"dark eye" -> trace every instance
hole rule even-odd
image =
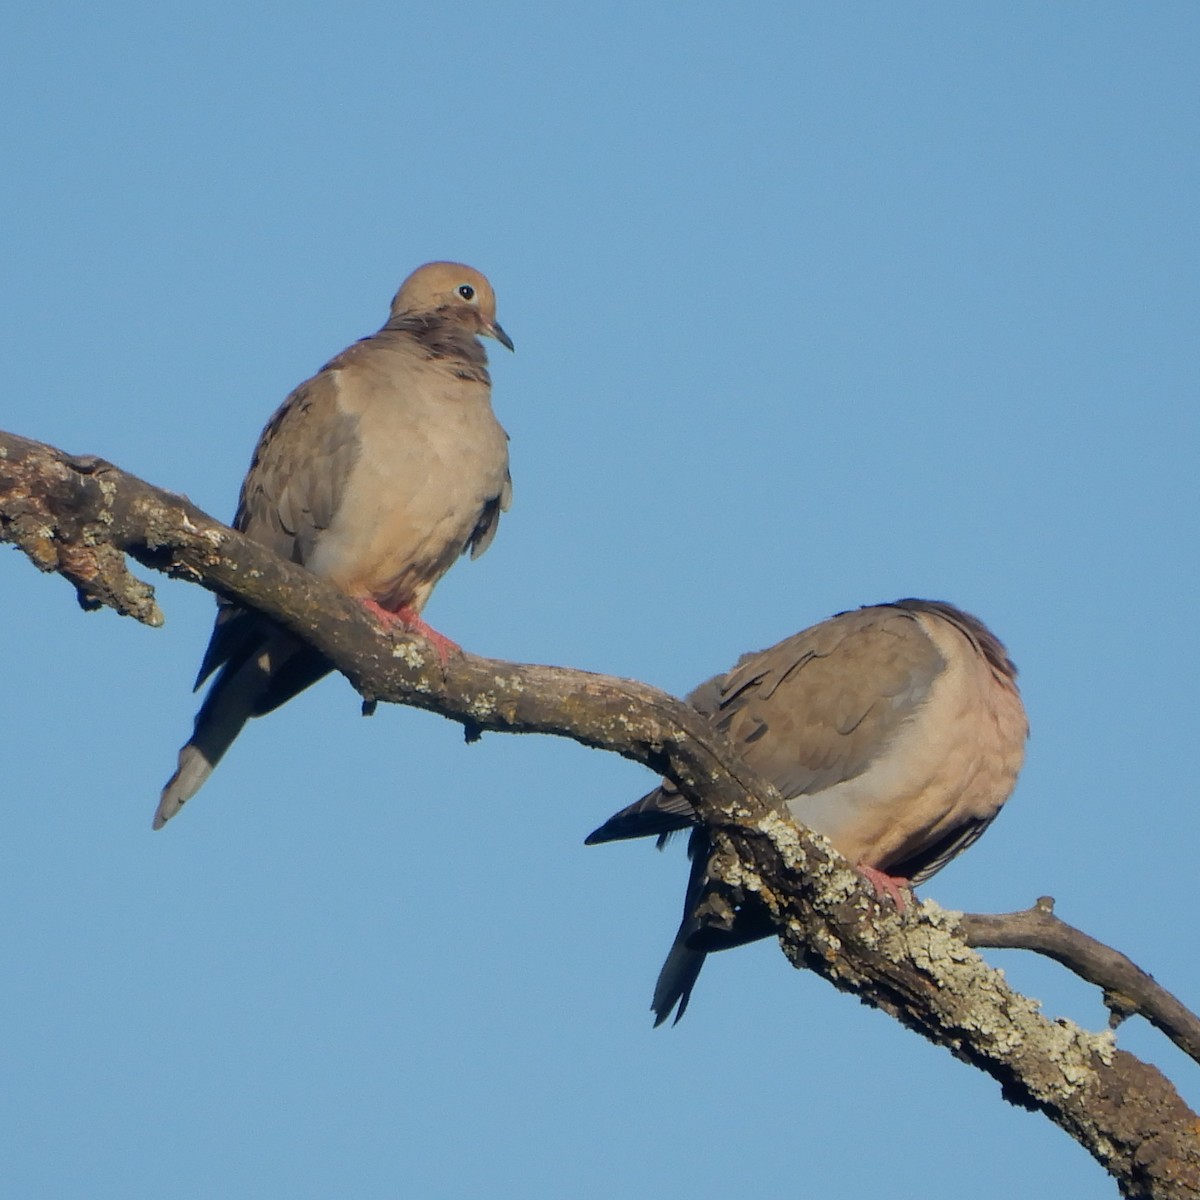
[[[458,294],[465,300],[469,302],[475,297],[475,290],[470,284],[463,284],[458,287]]]

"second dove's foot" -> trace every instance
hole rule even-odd
[[[872,886],[878,898],[882,899],[885,895],[890,897],[896,905],[898,912],[903,913],[908,905],[903,890],[910,887],[910,881],[902,877],[893,876],[861,862],[856,865],[856,869]]]

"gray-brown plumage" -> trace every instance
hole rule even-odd
[[[443,657],[451,643],[424,624],[419,615],[438,580],[464,550],[476,557],[488,547],[511,497],[507,437],[492,412],[486,354],[477,336],[492,336],[510,349],[513,345],[496,320],[495,295],[484,275],[460,263],[434,262],[418,268],[401,285],[382,330],[350,346],[289,395],[262,432],[241,491],[234,527],[292,562],[299,563],[357,599],[386,623],[399,622],[430,637]],[[218,672],[196,718],[193,736],[180,752],[178,769],[163,791],[153,824],[159,828],[197,791],[249,717],[268,713],[331,670],[330,664],[316,652],[261,615],[222,600],[196,686]]]
[[[1010,795],[1023,761],[1028,724],[1016,684],[1016,670],[998,639],[977,619],[943,602],[908,599],[840,614],[760,652],[744,655],[729,673],[707,681],[687,698],[726,735],[745,760],[778,789],[792,818],[824,836],[881,889],[923,882],[978,838]],[[588,844],[657,834],[661,844],[672,832],[691,828],[691,872],[682,923],[657,984],[652,1007],[660,1025],[678,1004],[677,1021],[683,1014],[707,951],[697,947],[703,925],[694,913],[707,888],[708,838],[687,798],[665,779],[661,786],[617,814],[588,837]],[[762,929],[726,937],[729,945],[763,935]]]

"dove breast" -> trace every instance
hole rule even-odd
[[[450,360],[418,358],[406,341],[390,347],[382,334],[375,336],[370,356],[354,355],[354,347],[331,365],[340,407],[355,424],[357,450],[332,521],[316,540],[306,566],[352,596],[372,598],[387,609],[409,604],[419,612],[436,582],[479,533],[481,521],[508,505],[508,439],[492,412],[486,373],[463,379]]]

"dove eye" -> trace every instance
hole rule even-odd
[[[475,296],[475,290],[470,284],[462,284],[457,288],[458,293],[462,299],[469,302],[473,300]]]

